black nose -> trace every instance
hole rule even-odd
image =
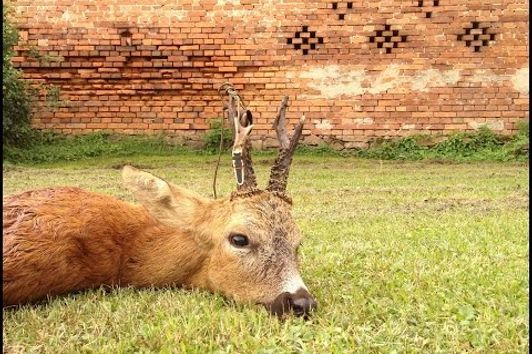
[[[304,289],[300,289],[300,290],[291,296],[291,307],[295,314],[299,316],[303,316],[307,315],[316,308],[317,304],[313,297]]]
[[[311,312],[315,310],[317,306],[317,304],[315,300],[306,289],[301,288],[294,293],[290,293],[286,292],[279,295],[271,304],[267,305],[268,309],[274,314],[280,317],[285,314],[291,312],[296,315],[308,318]]]

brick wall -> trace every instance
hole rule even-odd
[[[21,36],[15,65],[24,70],[26,78],[59,86],[61,102],[57,108],[40,110],[33,121],[36,127],[72,133],[95,131],[104,129],[134,134],[164,132],[196,139],[208,129],[210,121],[220,116],[221,103],[216,90],[225,80],[233,83],[254,113],[256,147],[275,145],[271,124],[283,95],[290,96],[289,121],[292,125],[305,113],[308,122],[304,134],[307,142],[336,141],[347,147],[362,146],[371,138],[401,136],[415,133],[444,134],[452,131],[475,129],[483,125],[504,133],[511,133],[517,121],[528,120],[529,98],[528,75],[528,1],[522,0],[384,0],[322,1],[243,0],[115,1],[18,0],[13,2]],[[31,59],[31,46],[52,57],[50,61]]]

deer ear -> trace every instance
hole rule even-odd
[[[169,226],[178,227],[182,228],[190,225],[191,220],[198,209],[202,204],[207,202],[205,199],[186,190],[172,185],[162,179],[155,176],[147,172],[139,170],[130,166],[124,166],[122,170],[122,176],[124,184],[134,195],[139,202],[146,207],[150,214],[160,222]]]
[[[155,201],[161,201],[171,197],[171,188],[167,182],[147,172],[139,170],[133,167],[125,165],[122,170],[122,176],[125,186],[134,194],[135,198],[141,202],[148,201],[154,202]]]
[[[246,126],[252,125],[253,123],[253,119],[251,111],[247,110],[246,111]]]

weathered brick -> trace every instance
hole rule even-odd
[[[123,0],[118,1],[120,11],[102,19],[97,10],[108,5],[101,0],[95,0],[95,10],[85,14],[81,8],[69,8],[70,22],[58,21],[55,13],[64,13],[68,4],[44,0],[34,4],[25,0],[14,0],[12,5],[21,7],[19,22],[23,24],[13,63],[24,70],[24,77],[39,83],[52,83],[60,88],[65,99],[73,103],[49,112],[36,112],[33,124],[38,128],[51,128],[72,133],[109,129],[133,134],[141,132],[152,133],[164,131],[177,134],[200,134],[221,114],[222,105],[216,89],[225,81],[230,81],[239,89],[254,115],[256,137],[274,136],[271,124],[283,95],[291,97],[287,117],[290,125],[296,124],[302,113],[310,120],[303,134],[328,137],[359,144],[378,136],[389,137],[429,131],[435,134],[470,128],[467,120],[497,119],[502,121],[505,134],[516,128],[514,123],[528,118],[528,9],[525,3],[508,0],[489,2],[458,0],[452,3],[441,2],[435,7],[430,0],[421,5],[404,3],[399,7],[382,0],[372,6],[359,7],[340,21],[329,3],[323,2],[317,6],[297,1],[274,0],[271,7],[259,6],[255,0],[241,0],[239,7],[248,10],[246,17],[231,16],[236,7],[229,2],[184,2],[180,7],[183,16],[177,21],[160,9],[161,0],[141,8]],[[44,54],[59,57],[57,61],[39,61],[28,57],[28,45],[35,45]],[[346,3],[337,2],[339,10],[348,11]]]

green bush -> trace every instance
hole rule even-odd
[[[14,47],[18,41],[18,31],[11,21],[12,15],[12,9],[9,4],[3,7],[3,122],[3,144],[7,146],[16,147],[28,147],[40,139],[39,133],[31,128],[31,121],[37,95],[37,90],[41,90],[46,93],[45,105],[41,108],[54,108],[63,103],[60,99],[60,90],[56,86],[42,83],[31,85],[27,81],[22,78],[22,72],[13,66],[12,59],[14,52]],[[35,46],[27,49],[30,56],[42,63],[52,61],[59,60],[59,58],[48,55],[42,55]]]
[[[203,139],[205,143],[205,150],[212,153],[218,151],[220,146],[220,135],[223,131],[223,142],[222,146],[223,150],[227,150],[232,145],[233,141],[233,134],[231,129],[223,127],[220,118],[212,121],[210,125],[210,129],[204,134]]]
[[[340,156],[345,154],[340,151],[336,150],[328,144],[324,143],[320,143],[319,145],[315,146],[310,146],[303,143],[299,143],[296,148],[297,153],[313,155],[322,156]]]
[[[367,149],[354,151],[355,155],[365,158],[388,160],[419,160],[424,159],[462,161],[500,161],[523,160],[528,159],[528,128],[520,128],[517,134],[511,136],[497,135],[485,126],[474,132],[460,132],[452,134],[442,141],[428,145],[420,144],[421,141],[433,140],[430,136],[418,135],[406,137],[395,140],[389,140],[381,142]]]
[[[18,146],[28,145],[32,138],[31,119],[31,114],[33,106],[34,91],[22,78],[21,72],[14,67],[11,60],[13,53],[13,48],[18,40],[18,33],[15,27],[10,21],[10,15],[11,11],[9,6],[4,6],[3,9],[3,141],[5,145]]]
[[[423,158],[423,152],[428,148],[418,145],[419,136],[412,136],[394,140],[381,142],[366,150],[360,150],[356,152],[360,157],[376,159],[391,160],[417,160]]]
[[[528,137],[529,135],[529,122],[527,121],[521,121],[516,124],[517,131],[518,129],[518,134],[521,135]]]

